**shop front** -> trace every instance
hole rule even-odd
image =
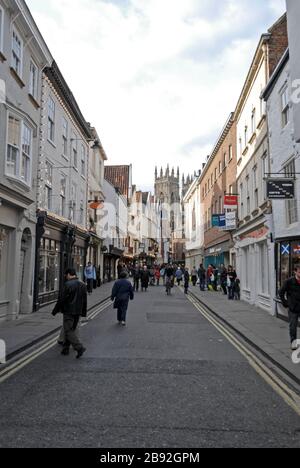
[[[206,249],[204,254],[205,256],[204,265],[206,269],[211,265],[216,266],[214,267],[220,268],[222,264],[223,266],[224,264],[227,268],[230,264],[230,245],[231,244],[228,242],[223,243],[210,248]]]
[[[110,282],[117,279],[117,266],[124,254],[124,251],[111,245],[110,244],[108,252],[104,254],[104,281],[106,282]]]
[[[276,292],[278,298],[279,291],[286,281],[294,275],[295,266],[300,264],[300,237],[298,238],[289,238],[277,240],[275,245],[275,258],[276,280]],[[287,310],[279,303],[277,303],[277,315],[287,318]]]
[[[28,314],[32,313],[33,291],[32,274],[34,269],[35,219],[31,212],[26,213],[15,204],[11,202],[8,203],[3,196],[0,206],[0,217],[1,221],[0,226],[0,321],[17,319],[22,314]]]
[[[65,280],[64,276],[66,269],[71,267],[75,269],[79,278],[83,281],[89,237],[87,233],[77,231],[75,227],[68,224],[62,219],[58,217],[51,216],[44,212],[40,212],[38,215],[36,233],[36,259],[34,301],[34,310],[38,310],[45,305],[55,302],[58,298],[59,292],[63,286]]]
[[[296,265],[300,264],[300,237],[297,239],[287,239],[276,241],[276,261],[277,283],[277,293],[284,284],[287,279],[291,278],[294,274],[294,270]]]

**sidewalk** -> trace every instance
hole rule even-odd
[[[51,314],[55,304],[41,308],[38,312],[27,315],[23,315],[17,320],[4,322],[0,323],[0,339],[5,341],[8,359],[14,355],[50,335],[61,328],[62,322],[62,317],[59,313],[55,318]],[[88,297],[88,309],[92,308],[98,303],[110,297],[113,282],[102,285],[99,289],[94,290],[93,295]]]
[[[203,292],[197,287],[192,286],[189,290],[215,313],[248,339],[296,377],[300,380],[300,365],[297,365],[292,362],[289,338],[289,327],[287,323],[275,317],[270,316],[267,312],[262,310],[243,301],[229,301],[227,297],[220,292]]]

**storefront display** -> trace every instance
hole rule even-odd
[[[86,251],[85,247],[75,246],[73,252],[72,258],[73,262],[73,267],[76,271],[77,275],[79,279],[84,280],[84,273],[85,263]]]
[[[300,264],[300,238],[297,240],[290,240],[282,241],[277,243],[277,293],[283,285],[286,280],[293,276],[295,267],[298,264]]]
[[[49,239],[41,239],[40,256],[39,281],[39,294],[42,295],[48,293],[59,292],[60,274],[60,242]]]

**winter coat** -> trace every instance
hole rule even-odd
[[[142,271],[141,274],[141,284],[142,288],[147,288],[149,285],[150,275],[149,271]]]
[[[281,299],[284,306],[284,307],[289,308],[289,310],[293,313],[299,314],[300,316],[300,285],[295,277],[293,277],[286,281],[279,293]]]
[[[131,283],[131,282],[125,279],[121,279],[115,282],[112,292],[111,299],[111,301],[115,300],[114,308],[120,308],[120,306],[128,305],[129,299],[133,301],[134,297],[133,287]]]
[[[77,279],[74,279],[66,282],[62,293],[52,313],[54,315],[61,312],[65,315],[79,316],[86,317],[87,315],[87,289],[85,284]]]

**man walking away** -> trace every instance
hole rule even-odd
[[[178,286],[180,286],[183,276],[183,275],[182,271],[180,267],[179,266],[176,272],[176,278]]]
[[[89,294],[92,294],[93,292],[94,279],[95,281],[96,279],[96,274],[95,267],[91,264],[93,263],[89,262],[85,269],[84,273],[85,279],[87,283],[87,289]]]
[[[195,287],[197,283],[197,275],[198,277],[196,268],[195,266],[192,270],[192,273],[191,274],[193,286]]]
[[[297,341],[297,331],[298,321],[300,314],[300,264],[295,266],[295,276],[286,281],[279,293],[282,303],[284,307],[289,309],[289,321],[290,333],[291,347],[293,351],[297,350],[298,348],[296,341]]]
[[[139,291],[139,286],[141,275],[141,271],[139,266],[137,264],[133,272],[134,284],[134,291]]]
[[[232,266],[229,266],[228,269],[228,277],[227,275],[228,283],[228,299],[230,300],[234,300],[234,284],[237,277],[236,271],[234,270]]]
[[[160,286],[160,279],[161,277],[160,270],[158,267],[155,271],[156,285],[159,286]]]
[[[60,312],[63,314],[63,324],[65,336],[65,340],[63,347],[62,355],[68,356],[71,344],[77,352],[77,360],[83,355],[86,350],[81,343],[76,333],[76,332],[80,317],[87,317],[87,292],[86,285],[82,282],[78,280],[76,273],[74,269],[68,269],[66,272],[66,282],[62,294],[57,303],[52,313],[53,316]]]
[[[115,301],[114,308],[117,309],[117,319],[119,324],[126,326],[126,319],[129,302],[129,299],[132,300],[134,299],[134,294],[133,287],[130,281],[127,280],[127,276],[126,272],[120,272],[120,278],[115,284],[112,291],[111,300]]]
[[[198,271],[198,275],[200,283],[200,289],[201,291],[205,291],[206,273],[206,271],[202,263]]]
[[[141,281],[142,293],[145,289],[145,292],[147,292],[149,285],[150,278],[150,274],[147,267],[146,265],[141,273]]]
[[[188,268],[187,268],[184,273],[184,290],[185,294],[188,294],[190,280],[190,276]]]
[[[221,268],[221,285],[224,295],[227,295],[227,277],[228,273],[226,268],[222,263]]]

